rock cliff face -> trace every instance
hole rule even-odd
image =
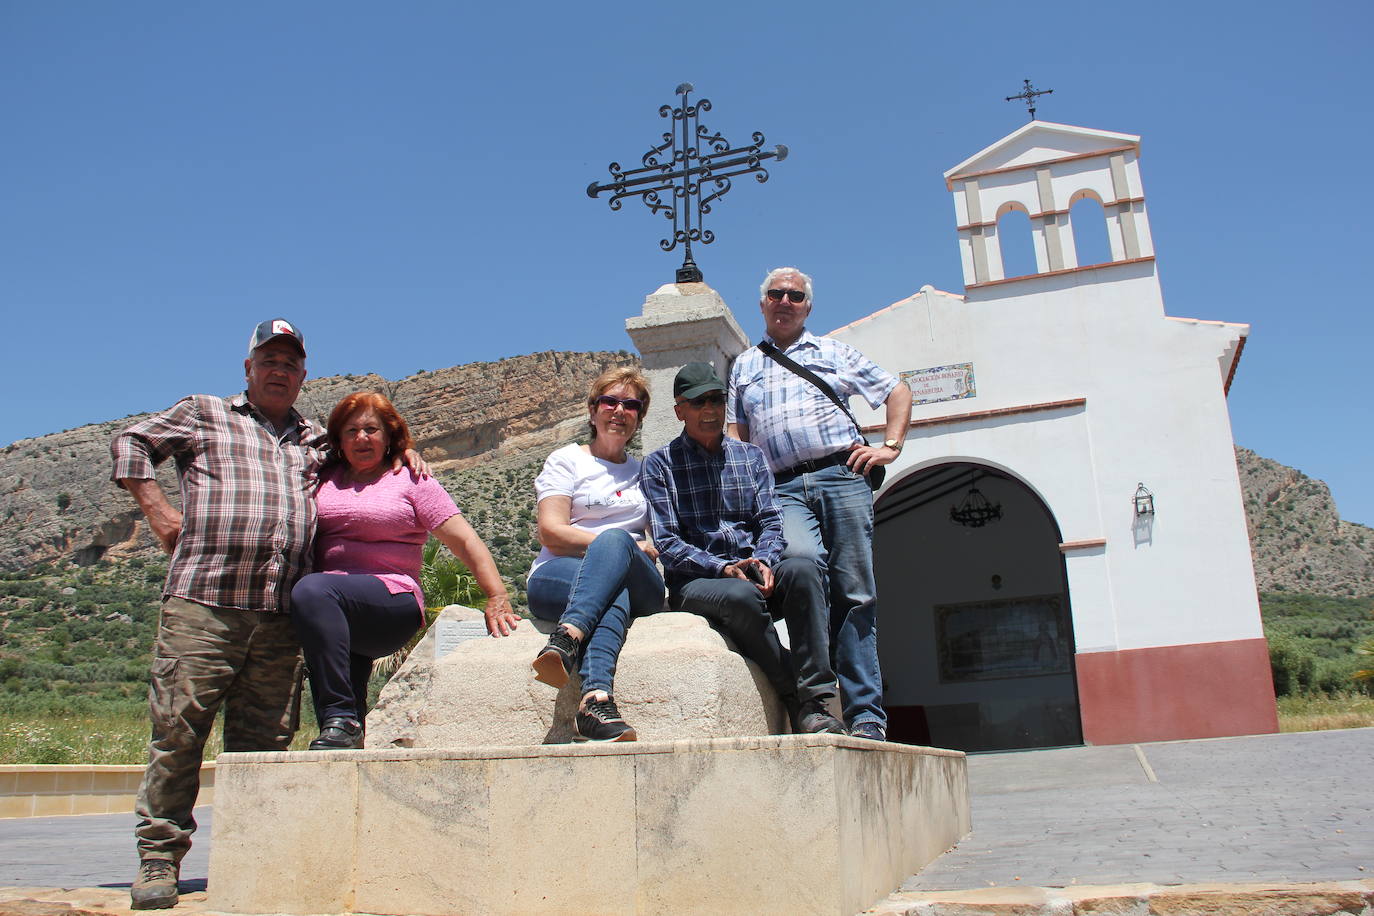
[[[550,351],[488,363],[475,363],[390,381],[375,375],[331,377],[308,382],[297,404],[302,413],[322,420],[341,396],[359,389],[386,391],[406,418],[423,453],[513,574],[526,567],[532,550],[533,496],[528,484],[546,453],[584,432],[583,398],[588,381],[608,366],[632,364],[635,356],[625,352],[574,353]],[[37,563],[65,558],[87,565],[104,556],[152,555],[157,549],[131,499],[109,481],[109,441],[132,417],[13,443],[0,452],[0,571],[21,571]],[[1374,529],[1340,520],[1326,484],[1242,448],[1236,450],[1259,589],[1347,596],[1374,595]],[[176,490],[170,467],[160,473],[169,494]]]
[[[1361,596],[1374,594],[1374,529],[1340,519],[1327,484],[1243,448],[1237,448],[1237,457],[1244,497],[1258,590],[1300,592],[1337,596]]]
[[[587,383],[607,367],[635,363],[630,353],[549,351],[492,362],[468,364],[391,381],[375,375],[329,377],[308,382],[297,403],[300,412],[323,422],[332,406],[346,393],[370,388],[387,393],[407,420],[421,452],[437,471],[451,472],[491,460],[503,465],[546,454],[553,445],[572,440],[581,429]],[[101,558],[151,552],[157,548],[130,497],[109,481],[111,437],[138,417],[130,417],[11,443],[0,451],[0,571],[20,571],[40,562],[66,558],[85,564]],[[169,493],[176,491],[173,469],[164,465],[159,475]]]

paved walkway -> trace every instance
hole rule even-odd
[[[1085,747],[978,755],[969,759],[974,831],[964,841],[912,878],[886,903],[899,910],[952,893],[994,888],[1079,887],[1086,885],[1355,881],[1374,877],[1374,729],[1348,730],[1106,747]],[[0,820],[0,887],[89,888],[126,889],[136,867],[131,814]],[[202,891],[208,868],[210,809],[196,809],[201,828],[182,872],[184,892]],[[194,893],[189,908],[205,899]],[[17,895],[0,890],[0,901]]]
[[[1120,746],[1088,747],[978,755],[969,757],[973,833],[902,886],[905,891],[932,891],[1004,886],[1060,886],[1138,882],[1169,884],[1212,882],[1307,882],[1374,878],[1374,728]]]
[[[132,834],[138,819],[131,813],[120,815],[87,815],[41,818],[20,818],[0,819],[0,888],[11,886],[67,888],[82,887],[128,887],[136,873],[139,864]],[[204,890],[208,872],[211,807],[197,807],[194,812],[199,828],[194,836],[192,849],[182,862],[181,885],[184,890]]]

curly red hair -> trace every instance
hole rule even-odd
[[[333,408],[327,422],[327,436],[336,457],[341,458],[343,453],[341,447],[342,429],[349,419],[358,412],[369,409],[374,411],[385,428],[388,436],[388,447],[385,460],[390,461],[405,451],[414,447],[414,441],[406,423],[401,417],[390,400],[383,394],[373,391],[358,391],[345,396]]]

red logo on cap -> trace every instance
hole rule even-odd
[[[287,334],[295,336],[296,332],[292,326],[284,320],[273,320],[272,327],[273,334]]]

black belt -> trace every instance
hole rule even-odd
[[[841,464],[846,464],[851,454],[851,449],[846,449],[827,456],[800,462],[775,474],[775,480],[794,477],[803,473],[811,473],[829,467]]]

